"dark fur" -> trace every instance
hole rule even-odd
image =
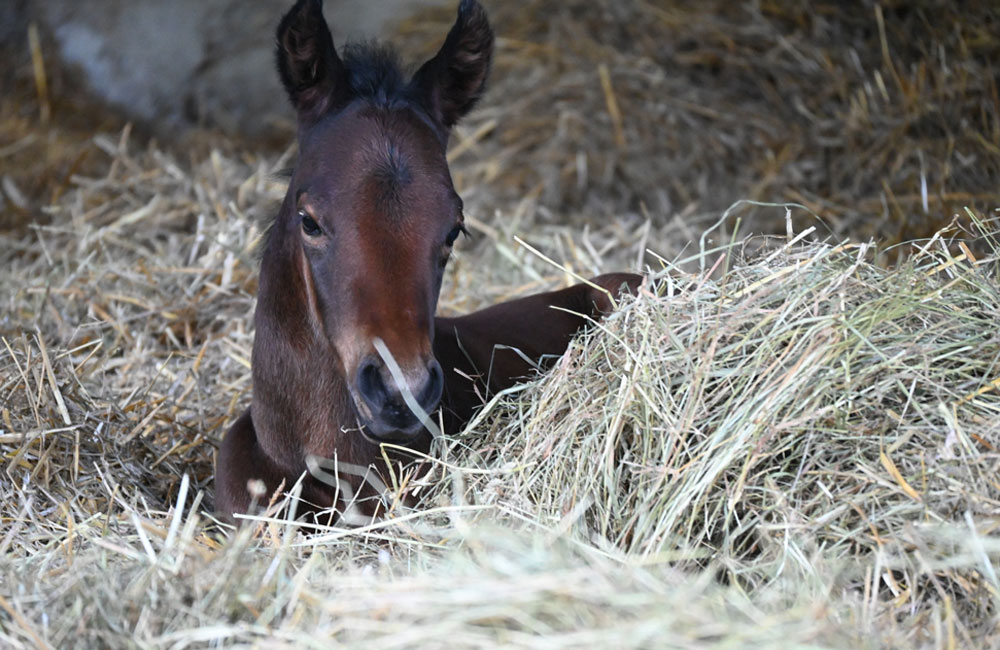
[[[350,92],[356,98],[368,99],[377,104],[388,107],[397,102],[412,100],[409,84],[403,74],[401,65],[397,52],[392,46],[375,42],[350,43],[343,49],[343,61],[349,71],[348,78]]]
[[[283,483],[287,489],[306,473],[308,456],[328,458],[372,471],[389,482],[380,441],[390,441],[426,453],[431,437],[404,404],[403,388],[428,411],[441,407],[447,432],[456,433],[486,397],[528,375],[542,362],[562,353],[575,333],[611,308],[607,294],[583,284],[506,303],[458,318],[434,318],[450,237],[462,227],[461,202],[453,189],[444,151],[451,126],[483,95],[494,40],[484,10],[474,0],[462,0],[457,18],[440,51],[407,82],[391,50],[371,45],[346,50],[343,60],[336,53],[317,0],[300,0],[282,20],[278,32],[278,69],[299,118],[299,160],[262,253],[252,364],[253,402],[223,439],[216,470],[216,506],[225,520],[250,509],[253,501],[247,481],[260,478],[269,496]],[[344,507],[345,494],[338,487],[307,474],[302,491],[309,510]],[[613,292],[635,289],[642,278],[625,273],[596,277],[594,283]],[[375,489],[354,475],[348,487],[371,500],[362,510],[370,516],[379,510]],[[376,351],[375,339],[382,340],[403,372],[402,388]],[[387,453],[391,461],[404,461],[407,455]]]

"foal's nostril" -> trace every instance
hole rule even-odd
[[[442,368],[435,358],[428,365],[428,379],[418,398],[418,402],[425,410],[429,412],[437,406],[442,396],[443,390],[444,380]]]
[[[388,397],[388,390],[383,379],[382,373],[378,363],[370,357],[363,362],[358,371],[357,383],[358,389],[361,395],[369,405],[378,410]]]

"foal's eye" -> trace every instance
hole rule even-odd
[[[465,234],[468,236],[468,232],[464,225],[465,224],[459,224],[450,231],[446,237],[445,243],[447,247],[451,247],[457,239],[460,234]]]
[[[304,211],[300,210],[298,213],[301,219],[301,226],[304,233],[312,238],[320,235],[322,231],[316,221]]]

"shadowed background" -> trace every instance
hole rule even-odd
[[[537,199],[558,223],[574,222],[578,215],[631,214],[678,239],[690,238],[737,199],[800,202],[822,218],[818,233],[894,242],[931,235],[968,206],[989,209],[997,204],[1000,167],[1000,98],[997,90],[1000,20],[995,2],[706,2],[535,0],[489,6],[499,39],[491,92],[454,141],[460,176],[466,186],[486,184],[504,200]],[[5,223],[23,222],[35,207],[63,189],[72,171],[88,164],[87,141],[95,129],[116,130],[128,118],[163,145],[180,151],[235,143],[259,150],[285,147],[291,135],[291,115],[272,69],[273,23],[287,3],[88,0],[72,3],[39,3],[17,0],[3,8],[4,92],[0,107]],[[374,3],[333,0],[325,7],[336,41],[394,33],[407,61],[429,55],[452,17],[451,3],[434,0],[400,0]],[[751,230],[783,230],[784,224],[749,216]],[[37,25],[38,48],[30,49],[27,36],[30,22]]]

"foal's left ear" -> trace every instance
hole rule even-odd
[[[470,110],[484,93],[493,53],[494,36],[485,11],[476,0],[462,0],[458,9],[458,17],[439,52],[419,69],[412,80],[413,86],[432,116],[449,129]]]
[[[300,122],[305,123],[313,122],[341,99],[347,88],[347,70],[335,50],[331,34],[322,13],[322,0],[299,0],[282,19],[277,30],[277,61],[280,77],[293,105],[298,112]]]

